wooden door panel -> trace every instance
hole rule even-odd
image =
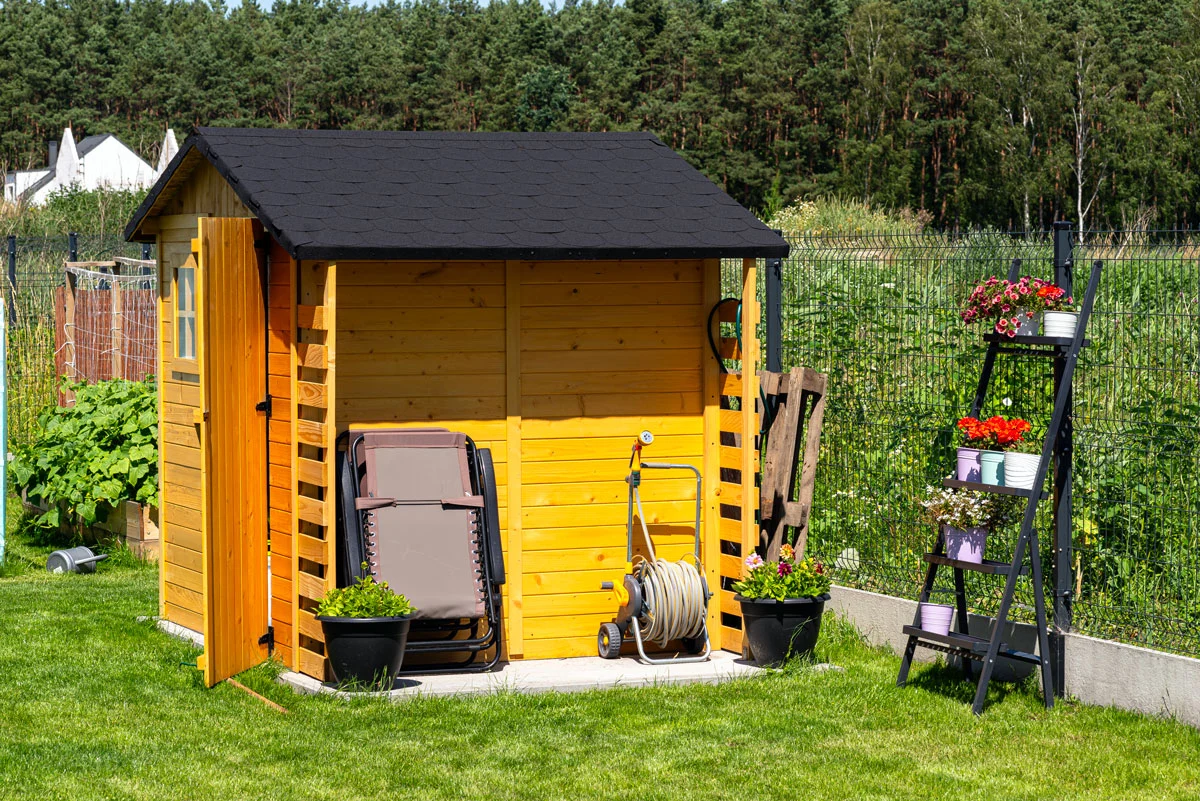
[[[267,659],[267,645],[258,643],[269,627],[267,573],[266,414],[255,408],[266,394],[265,307],[260,261],[254,246],[254,220],[211,217],[200,222],[204,314],[202,364],[207,442],[206,502],[208,511],[205,554],[208,608],[205,623],[205,681],[211,686]]]

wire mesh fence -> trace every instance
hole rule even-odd
[[[799,365],[817,368],[832,377],[809,538],[810,553],[834,567],[840,583],[915,599],[923,573],[922,554],[932,546],[934,529],[922,521],[919,500],[953,470],[956,419],[969,412],[985,351],[980,330],[963,325],[957,312],[972,287],[988,275],[1004,276],[1013,259],[1022,260],[1022,273],[1053,279],[1050,235],[975,234],[956,236],[929,233],[796,237],[783,268],[782,335],[784,369]],[[1075,384],[1074,583],[1074,624],[1083,633],[1189,654],[1200,654],[1200,341],[1200,235],[1096,232],[1079,236],[1075,251],[1076,289],[1080,291],[1093,259],[1104,261],[1104,271]],[[1052,372],[1045,360],[1001,359],[983,413],[1026,417],[1037,435],[1046,431],[1052,404]],[[991,613],[999,601],[1000,583],[972,575],[967,587],[976,611]],[[1016,529],[989,537],[988,558],[1009,559]],[[1050,504],[1043,504],[1038,523],[1047,572],[1051,558]],[[1032,618],[1028,584],[1019,593],[1015,616]],[[732,295],[740,265],[728,264],[724,284]]]
[[[27,442],[36,429],[39,415],[49,406],[57,402],[60,370],[55,357],[62,344],[61,338],[56,342],[56,296],[66,284],[64,266],[67,261],[103,261],[117,256],[138,259],[145,255],[141,245],[127,243],[118,235],[63,234],[55,237],[13,237],[7,242],[5,284],[9,315],[8,339],[9,435],[13,443]],[[150,335],[150,348],[156,347],[151,324],[141,336]],[[133,321],[135,335],[145,321],[140,318]]]
[[[810,553],[833,567],[840,583],[915,598],[934,531],[921,518],[919,500],[954,467],[954,421],[969,411],[984,352],[980,330],[964,326],[957,314],[962,301],[980,278],[1005,274],[1013,258],[1022,260],[1022,272],[1051,279],[1052,244],[1049,234],[890,234],[791,237],[792,253],[783,266],[782,326],[783,367],[809,366],[831,375],[831,382],[810,532]],[[1076,629],[1088,634],[1200,656],[1200,297],[1200,234],[1093,232],[1080,236],[1075,252],[1077,286],[1094,258],[1106,265],[1075,385],[1074,584]],[[55,297],[63,288],[71,240],[63,237],[17,238],[7,286],[12,313],[9,334],[10,435],[16,443],[28,440],[41,412],[57,400]],[[984,412],[1025,417],[1044,432],[1052,400],[1052,372],[1042,360],[1000,360]],[[140,258],[142,249],[113,236],[78,235],[74,259]],[[999,583],[972,575],[968,587],[976,611],[992,612],[998,600]],[[1016,530],[988,539],[989,558],[1005,559]],[[730,262],[723,273],[724,295],[738,296],[741,264]],[[1050,556],[1048,503],[1039,521],[1047,570]],[[130,323],[152,337],[152,309]],[[95,361],[110,361],[113,349],[97,337]],[[1015,614],[1033,615],[1026,585]],[[93,291],[112,285],[96,277]]]

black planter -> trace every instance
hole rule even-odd
[[[743,635],[747,638],[752,656],[759,665],[777,666],[790,657],[811,655],[818,640],[825,602],[831,597],[827,593],[820,596],[777,601],[772,599],[749,600],[735,594],[735,598],[741,605],[743,620]]]
[[[410,617],[351,618],[318,616],[324,634],[327,652],[335,678],[341,683],[355,682],[376,687],[381,686],[390,689],[401,666],[407,642],[411,621]]]

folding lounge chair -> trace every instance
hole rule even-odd
[[[410,673],[491,669],[498,662],[501,648],[501,585],[505,582],[495,478],[490,449],[479,449],[467,435],[442,429],[350,429],[339,443],[341,512],[338,581],[344,587],[361,574],[361,564],[366,561],[370,574],[407,596],[417,608],[406,653],[412,655],[432,653],[461,654],[460,658],[434,664],[415,664],[403,671]]]

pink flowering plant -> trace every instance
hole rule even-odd
[[[1063,290],[1041,279],[1025,276],[1014,282],[992,276],[974,288],[960,314],[962,320],[968,324],[992,320],[995,332],[1015,338],[1017,329],[1023,321],[1033,319],[1036,314],[1047,309],[1058,309],[1057,303],[1070,304],[1071,298],[1062,299]]]
[[[765,561],[758,553],[753,553],[744,560],[744,577],[733,585],[733,590],[747,600],[772,599],[778,601],[790,599],[822,596],[829,592],[831,581],[823,565],[809,558],[798,557],[791,545],[782,545],[780,561]]]

